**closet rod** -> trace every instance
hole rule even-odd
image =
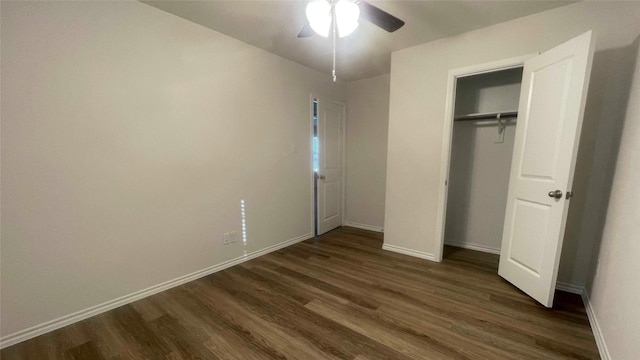
[[[454,119],[454,121],[460,121],[481,120],[493,120],[502,119],[513,118],[517,117],[518,113],[517,111],[509,111],[511,112],[491,113],[472,114],[457,116]]]

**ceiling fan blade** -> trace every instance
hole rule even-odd
[[[306,23],[302,28],[298,35],[296,36],[299,38],[307,38],[313,36],[314,32],[309,23]]]
[[[365,1],[361,1],[360,4],[361,14],[363,18],[369,21],[375,25],[389,32],[393,32],[397,30],[402,27],[405,23],[404,21],[396,17]]]

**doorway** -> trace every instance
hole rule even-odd
[[[533,56],[525,56],[517,58],[450,71],[447,106],[443,138],[443,166],[441,180],[445,185],[440,194],[438,208],[438,223],[435,259],[440,262],[444,255],[443,249],[445,244],[499,255],[507,192],[517,118],[517,113],[524,61]]]
[[[311,96],[311,105],[312,147],[312,170],[314,207],[313,205],[314,235],[321,235],[342,225],[343,220],[344,168],[345,105],[339,102]]]
[[[496,254],[500,252],[514,142],[517,124],[517,113],[523,69],[521,65],[511,68],[460,77],[456,81],[455,98],[450,157],[449,179],[444,237],[444,244],[457,247]]]
[[[452,165],[452,142],[453,125],[456,120],[467,120],[486,119],[485,114],[456,115],[459,80],[467,76],[485,74],[523,66],[516,117],[518,122],[514,139],[508,186],[488,194],[493,199],[506,192],[506,208],[504,212],[500,250],[498,274],[546,307],[552,307],[569,201],[573,195],[571,189],[594,48],[593,38],[590,31],[548,50],[519,62],[505,61],[497,66],[492,65],[454,71],[450,72],[450,77],[445,126],[442,175],[444,187],[439,200],[436,260],[441,261],[446,228],[445,221]],[[479,212],[491,213],[485,204],[481,204]],[[496,113],[502,131],[507,126],[500,122],[502,113]]]

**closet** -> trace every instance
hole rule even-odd
[[[517,120],[517,113],[522,77],[522,67],[457,78],[455,87],[454,120],[452,134],[444,244],[499,254],[500,250],[504,222],[510,171]]]

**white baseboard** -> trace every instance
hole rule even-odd
[[[468,243],[454,242],[446,241],[445,244],[446,245],[463,248],[477,251],[495,254],[499,255],[501,249],[499,248],[495,248],[477,244]]]
[[[586,290],[581,293],[589,321],[599,352],[600,356],[602,360],[611,360],[611,356],[606,345],[601,328],[600,327],[595,313],[591,305],[589,297]]]
[[[0,338],[0,349],[7,347],[77,322],[152,295],[197,279],[247,261],[305,240],[312,238],[313,234],[306,234],[233,259],[206,268],[135,292],[71,314],[34,326]]]
[[[347,226],[366,230],[378,232],[383,232],[383,227],[374,226],[365,224],[358,223],[347,221],[345,221],[343,225],[343,226]]]
[[[584,286],[567,283],[558,281],[557,283],[556,281],[556,289],[559,290],[579,295],[582,295],[584,291]]]
[[[427,253],[414,250],[393,245],[383,244],[382,250],[385,250],[402,254],[411,256],[428,260],[432,261],[436,261],[434,254]]]

